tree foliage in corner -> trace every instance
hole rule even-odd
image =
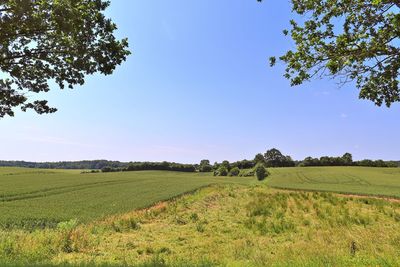
[[[117,27],[110,19],[106,18],[103,12],[109,5],[109,1],[97,0],[0,0],[0,114],[0,118],[6,115],[13,116],[15,107],[20,107],[24,112],[28,109],[34,109],[38,114],[56,112],[55,108],[49,107],[46,100],[31,100],[33,93],[49,92],[49,81],[54,81],[62,90],[66,86],[71,89],[76,85],[82,85],[86,75],[93,74],[98,72],[107,75],[111,74],[117,66],[123,62],[129,54],[127,39],[117,40],[113,34]]]
[[[400,68],[400,0],[292,0],[293,12],[303,16],[305,21],[299,22],[290,20],[291,29],[283,31],[285,35],[290,35],[294,41],[296,48],[287,52],[278,59],[286,63],[285,77],[291,81],[291,85],[298,85],[315,77],[335,77],[343,84],[354,80],[360,92],[359,97],[363,99],[369,99],[379,106],[384,104],[389,107],[392,103],[400,101],[400,90],[399,86]],[[271,57],[270,62],[271,66],[276,65],[276,57]]]

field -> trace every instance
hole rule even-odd
[[[99,265],[104,266],[400,266],[400,200],[392,197],[400,197],[400,171],[396,169],[326,167],[322,168],[293,168],[271,169],[271,176],[264,182],[257,182],[255,178],[214,177],[210,174],[166,172],[155,171],[83,174],[79,171],[0,168],[0,267],[12,264],[83,266]],[[385,195],[386,199],[352,195],[341,195],[323,191],[331,191],[369,195]],[[272,187],[297,189],[292,191]]]
[[[340,196],[329,193],[283,191],[269,188],[261,184],[252,186],[234,185],[222,185],[205,188],[179,198],[158,204],[148,209],[135,211],[87,224],[80,225],[73,221],[62,223],[55,229],[38,230],[33,232],[14,230],[0,233],[0,264],[5,265],[9,263],[27,263],[77,264],[119,266],[400,266],[400,203],[383,200]]]
[[[268,182],[269,185],[278,188],[306,190],[325,191],[360,194],[365,195],[371,195],[386,196],[400,198],[400,168],[380,168],[358,167],[300,167],[298,168],[279,168],[270,170],[272,174]]]
[[[46,170],[15,168],[0,168],[0,228],[31,228],[53,226],[62,221],[77,219],[81,222],[86,222],[114,214],[122,213],[145,207],[162,200],[166,200],[192,190],[215,183],[224,182],[245,182],[245,180],[237,178],[215,178],[207,174],[149,171],[145,172],[130,172],[81,174],[81,171],[59,170]]]

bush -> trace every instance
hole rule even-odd
[[[222,166],[221,166],[215,171],[214,172],[214,176],[227,176],[228,174],[228,169],[226,167]]]
[[[263,164],[257,164],[255,168],[255,173],[258,180],[261,181],[265,179],[269,174],[268,170],[265,168]]]
[[[228,175],[231,176],[238,176],[240,172],[240,169],[237,167],[235,167],[230,170]]]

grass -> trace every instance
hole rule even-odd
[[[169,199],[179,195],[214,183],[229,182],[247,183],[251,179],[235,178],[215,178],[208,174],[170,172],[154,171],[82,174],[78,171],[62,170],[46,170],[15,168],[0,168],[0,228],[24,228],[28,229],[54,227],[60,222],[75,219],[81,222],[87,222],[114,214],[122,213],[151,205],[156,202]]]
[[[400,168],[379,168],[357,167],[300,167],[298,168],[278,168],[270,170],[272,175],[269,178],[268,184],[273,187],[278,188],[282,188],[304,190],[327,191],[368,195],[386,196],[400,198]]]
[[[356,198],[340,196],[330,193],[283,191],[269,188],[264,185],[253,186],[233,185],[215,185],[172,200],[160,203],[150,208],[113,216],[84,225],[72,221],[64,223],[54,229],[38,230],[31,232],[17,229],[6,231],[0,231],[0,265],[11,263],[62,264],[84,266],[94,265],[103,266],[396,266],[400,265],[400,203],[368,198]]]
[[[209,174],[154,171],[83,174],[79,171],[26,169],[20,168],[0,168],[0,266],[54,265],[65,266],[281,266],[400,266],[400,201],[391,201],[369,197],[339,195],[325,191],[400,197],[400,170],[356,167],[292,168],[271,169],[271,175],[266,182],[257,182],[255,178],[213,177]],[[295,189],[299,191],[280,190],[276,187]]]

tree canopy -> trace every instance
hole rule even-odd
[[[291,29],[283,31],[285,35],[289,35],[294,42],[296,48],[288,51],[278,58],[286,64],[285,77],[290,80],[292,86],[297,85],[316,77],[335,77],[341,85],[350,82],[354,82],[360,91],[359,97],[373,101],[378,106],[384,104],[389,107],[392,103],[400,101],[400,90],[399,86],[400,68],[400,0],[292,0],[293,12],[303,17],[299,20],[291,19]],[[275,65],[277,61],[275,57],[270,57],[270,66]]]
[[[0,118],[6,115],[13,116],[15,108],[20,107],[24,112],[28,109],[34,109],[38,114],[55,112],[56,108],[49,107],[47,100],[38,100],[32,99],[32,93],[41,93],[50,91],[49,81],[54,81],[62,90],[66,86],[71,89],[76,85],[82,85],[86,75],[93,74],[98,72],[106,75],[112,74],[117,65],[121,64],[129,54],[127,39],[117,40],[113,33],[118,27],[102,13],[109,5],[109,1],[93,0],[0,0]]]

